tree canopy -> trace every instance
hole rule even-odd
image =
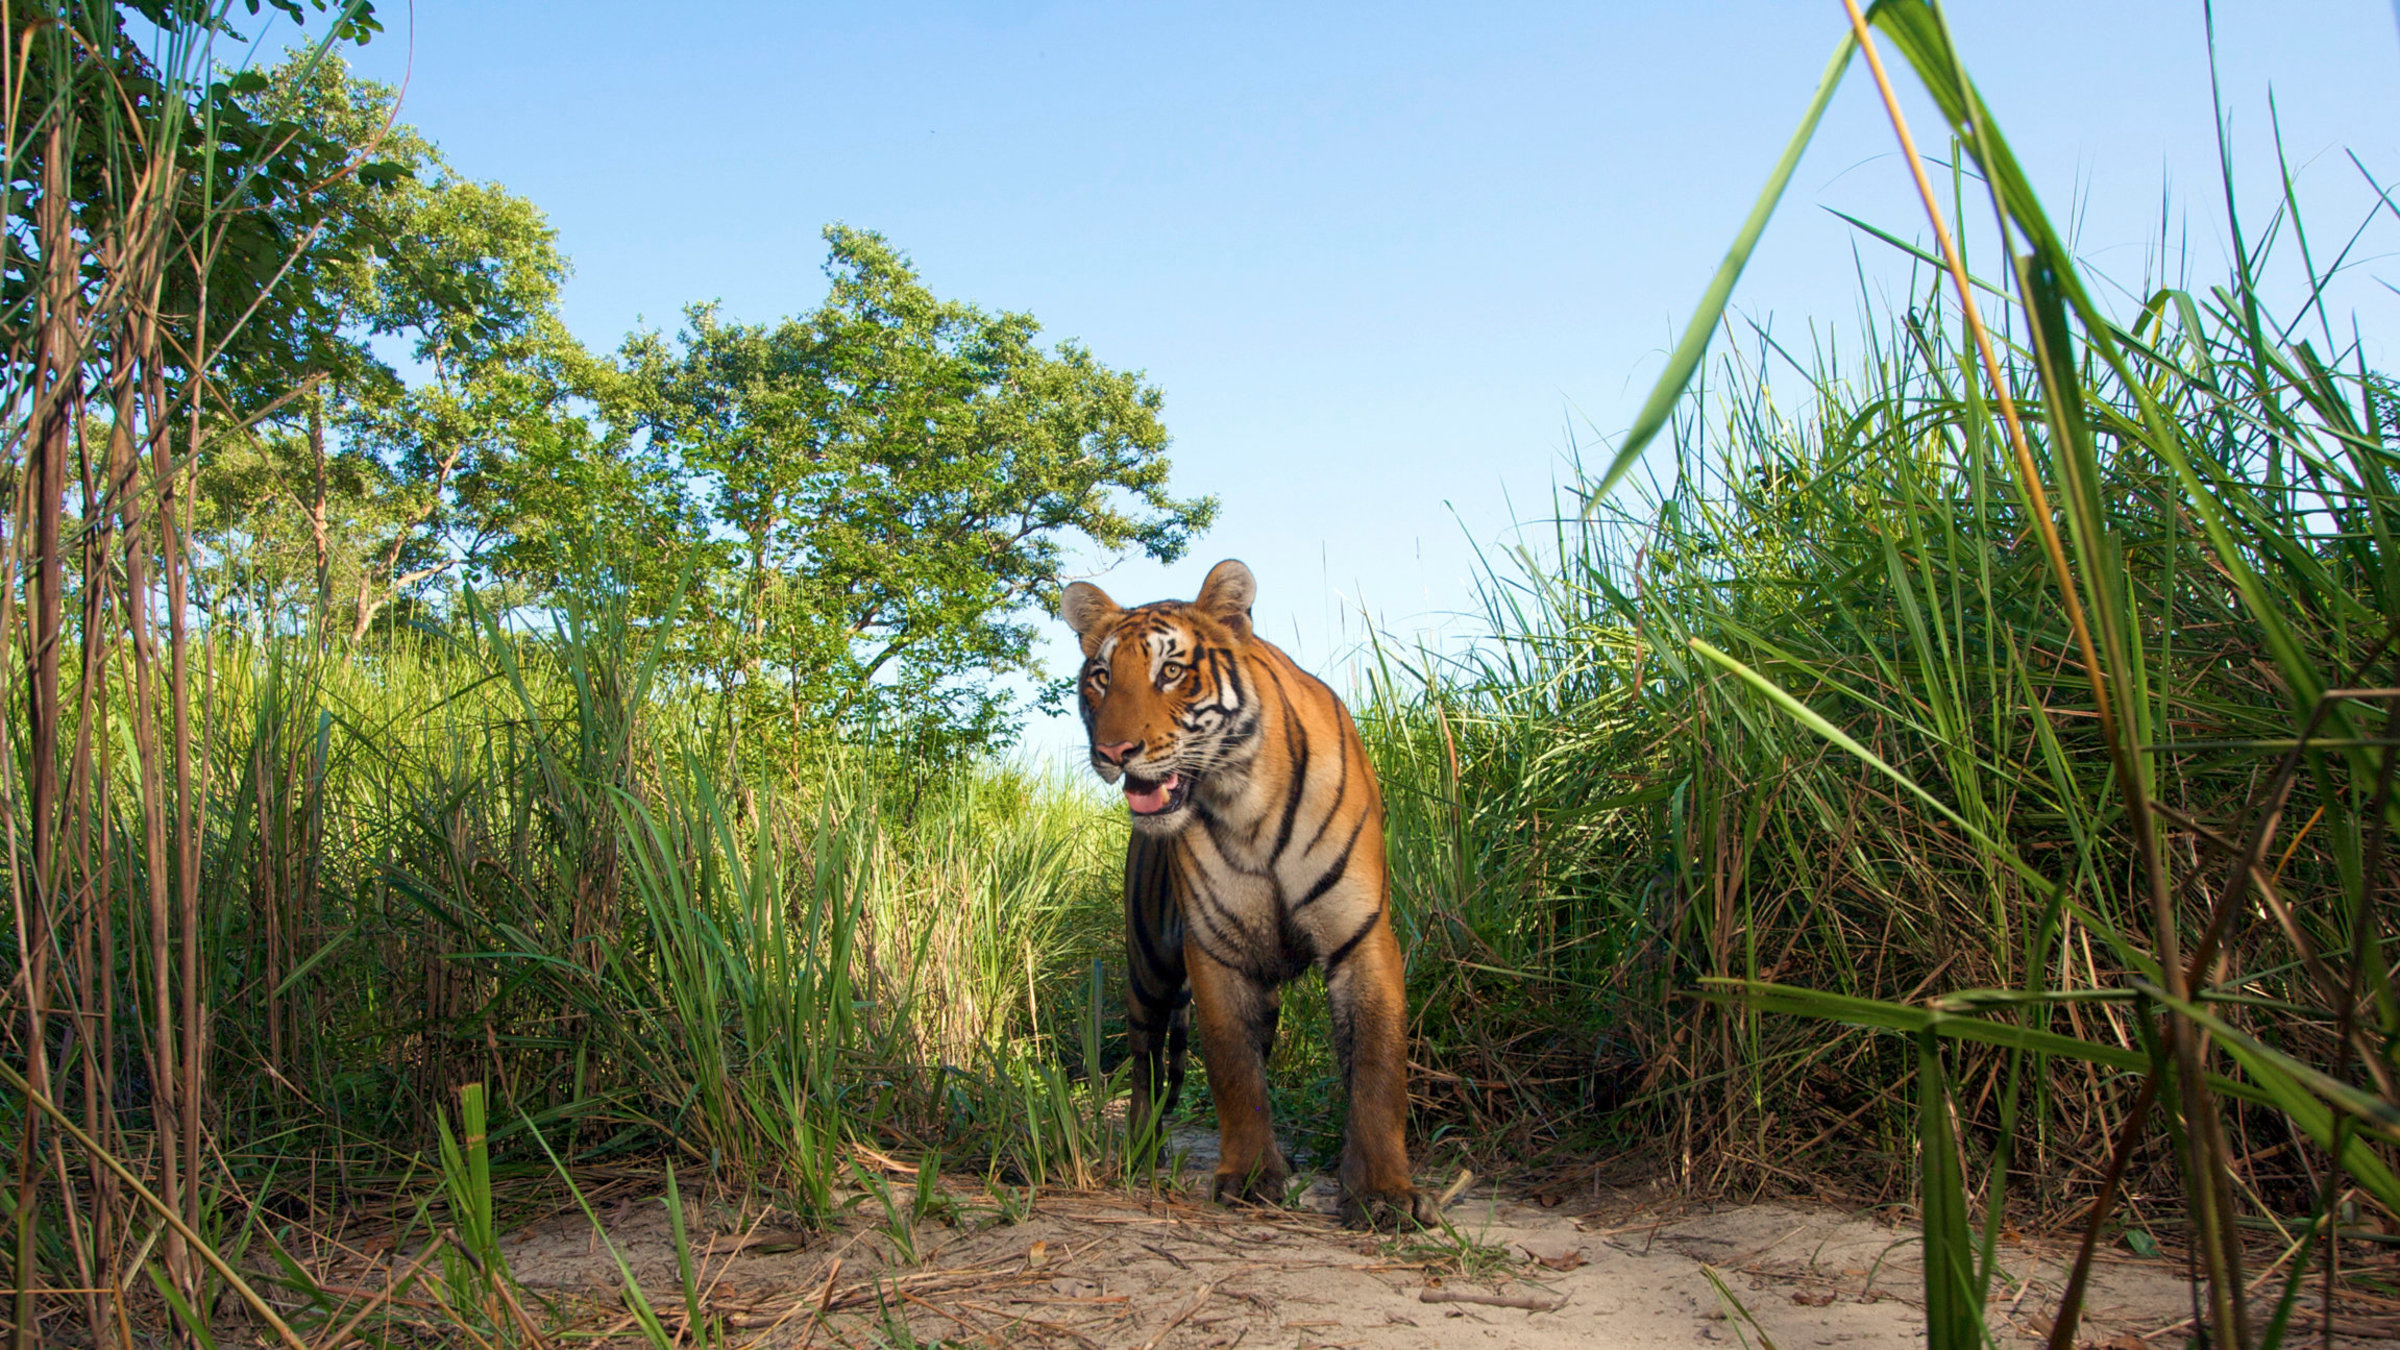
[[[221,619],[336,641],[458,621],[465,587],[519,623],[571,604],[618,603],[655,622],[679,596],[665,667],[729,696],[746,725],[797,734],[879,738],[946,753],[1005,742],[1025,693],[1045,687],[1027,610],[1052,603],[1071,561],[1134,552],[1172,560],[1213,517],[1214,501],[1172,493],[1160,390],[1072,342],[1044,345],[1036,319],[935,295],[900,249],[872,230],[826,228],[828,294],[813,311],[765,323],[734,322],[714,303],[690,305],[678,333],[636,332],[608,356],[585,350],[557,313],[568,264],[538,206],[454,170],[434,144],[397,118],[395,91],[354,77],[335,58],[301,55],[271,71],[226,80],[221,93],[243,122],[308,163],[278,167],[260,230],[290,261],[226,366],[211,414],[221,420],[197,484],[200,600]]]
[[[1001,734],[1009,700],[994,676],[1038,675],[1024,607],[1053,603],[1071,546],[1174,559],[1213,515],[1214,502],[1170,493],[1160,393],[1137,374],[1111,370],[1074,342],[1043,349],[1034,318],[937,297],[882,235],[839,225],[827,228],[829,295],[813,313],[772,324],[729,323],[714,305],[693,305],[677,338],[637,334],[620,351],[604,407],[619,433],[638,437],[700,497],[714,547],[704,646],[694,657],[795,721],[986,743]]]
[[[375,155],[376,172],[320,178],[288,272],[276,291],[274,342],[256,342],[227,363],[238,429],[218,438],[201,484],[222,607],[282,627],[296,613],[311,625],[362,637],[395,600],[417,607],[446,591],[481,554],[506,511],[474,510],[477,484],[510,477],[521,446],[545,445],[562,435],[578,350],[556,317],[557,293],[568,268],[539,209],[500,187],[459,176],[428,140],[395,119],[395,91],[351,77],[338,59],[302,54],[239,85],[243,110],[268,125],[305,125],[332,143]]]

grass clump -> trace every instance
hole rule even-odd
[[[537,635],[499,631],[326,653],[301,643],[215,637],[193,793],[210,825],[197,861],[198,960],[211,1032],[203,1062],[218,1166],[203,1174],[195,1232],[231,1245],[265,1214],[304,1231],[439,1199],[455,1238],[437,1269],[449,1307],[507,1341],[524,1333],[494,1262],[494,1188],[513,1196],[592,1167],[677,1168],[686,1187],[826,1224],[857,1189],[858,1148],[949,1159],[1006,1185],[1092,1184],[1121,1175],[1125,1147],[1110,1127],[1092,961],[1114,940],[1122,825],[1094,797],[1044,773],[994,764],[919,762],[861,747],[822,746],[771,777],[736,775],[700,695],[649,680],[646,631],[604,614]],[[50,1073],[114,1130],[112,1154],[138,1158],[157,1136],[132,1019],[143,955],[69,949],[65,972],[122,1010],[115,1040],[65,1042]],[[155,1260],[144,1253],[75,1252],[56,1184],[35,1183],[37,1265],[58,1286],[79,1260]],[[356,1310],[299,1286],[296,1294],[336,1322]],[[119,832],[107,846],[129,868],[143,855]],[[217,1277],[197,1276],[198,1294],[162,1286],[197,1309]]]
[[[2222,285],[2154,277],[2106,308],[2013,158],[1929,6],[1884,3],[1872,28],[1931,94],[1955,146],[1946,207],[1926,187],[1934,243],[1905,243],[1925,271],[1858,350],[1792,352],[1765,333],[1724,353],[1697,397],[1685,389],[1727,293],[1715,289],[1634,436],[1572,490],[1548,547],[1494,562],[1487,592],[1494,640],[1463,658],[1385,681],[1369,718],[1404,827],[1398,873],[1416,944],[1438,1103],[1480,1125],[1496,1084],[1527,1138],[1566,1139],[1595,1095],[1630,1097],[1619,1124],[1698,1186],[1788,1189],[1918,1204],[1926,1222],[1929,1318],[1937,1345],[1975,1344],[2003,1216],[2096,1240],[2122,1220],[2177,1232],[2208,1291],[2202,1319],[2219,1344],[2272,1343],[2292,1331],[2305,1271],[2332,1267],[2331,1220],[2346,1194],[2398,1221],[2391,972],[2395,727],[2400,727],[2400,387],[2326,316],[2340,264],[2312,254],[2290,191],[2260,238],[2231,218],[2237,262]],[[1606,498],[1657,430],[1668,434],[1664,490],[1631,506]],[[2271,1226],[2288,1269],[2253,1316],[2242,1231]],[[1980,209],[2000,267],[1979,279],[1948,229]],[[2297,251],[2297,301],[2278,311],[2262,278],[2275,248]],[[1727,266],[1735,274],[1791,167],[1788,156]],[[1798,372],[1802,397],[1779,402],[1773,371]],[[2080,1274],[2054,1324],[2071,1338]],[[1862,22],[1827,79],[1872,31]]]

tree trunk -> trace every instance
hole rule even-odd
[[[374,597],[374,582],[371,574],[362,573],[359,581],[353,622],[350,637],[354,643],[364,638],[377,614],[384,605],[385,601]]]

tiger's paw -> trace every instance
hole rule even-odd
[[[1435,1196],[1409,1186],[1392,1190],[1358,1192],[1344,1191],[1337,1210],[1340,1220],[1347,1228],[1383,1230],[1438,1227],[1441,1222],[1440,1208]]]
[[[1251,1203],[1280,1206],[1284,1199],[1291,1168],[1278,1153],[1272,1153],[1247,1170],[1220,1168],[1213,1174],[1210,1191],[1211,1200],[1222,1204]]]

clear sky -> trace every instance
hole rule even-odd
[[[1797,120],[1845,23],[1839,0],[1656,4],[578,4],[380,0],[387,33],[354,59],[363,74],[406,85],[404,112],[468,175],[500,182],[546,209],[575,265],[564,314],[583,341],[606,350],[636,325],[673,328],[686,302],[712,299],[746,322],[805,311],[823,296],[821,226],[836,220],[885,232],[940,294],[1023,311],[1164,389],[1179,489],[1222,497],[1220,523],[1181,564],[1125,563],[1096,578],[1122,602],[1187,595],[1217,557],[1242,556],[1258,573],[1260,629],[1321,668],[1355,648],[1362,614],[1398,635],[1452,630],[1471,601],[1475,550],[1545,511],[1571,438],[1594,446],[1623,430]],[[2225,270],[2201,5],[2140,0],[1951,0],[1965,58],[2055,215],[2076,218],[2085,256],[2130,283],[2155,270],[2163,199],[2191,208],[2173,227],[2201,281]],[[2225,93],[2253,218],[2272,210],[2271,90],[2315,231],[2346,236],[2374,201],[2344,152],[2400,182],[2400,37],[2391,0],[2222,0],[2216,13]],[[1785,335],[1856,329],[1860,290],[1894,287],[1907,269],[1828,213],[1835,207],[1916,236],[1921,220],[1865,70],[1856,64],[1734,303]],[[2390,368],[2400,332],[2390,220],[2345,292],[2361,306],[2371,356]],[[1029,730],[1037,750],[1076,743],[1078,730],[1051,722]],[[1921,136],[1940,124],[1920,100],[1910,105]]]

